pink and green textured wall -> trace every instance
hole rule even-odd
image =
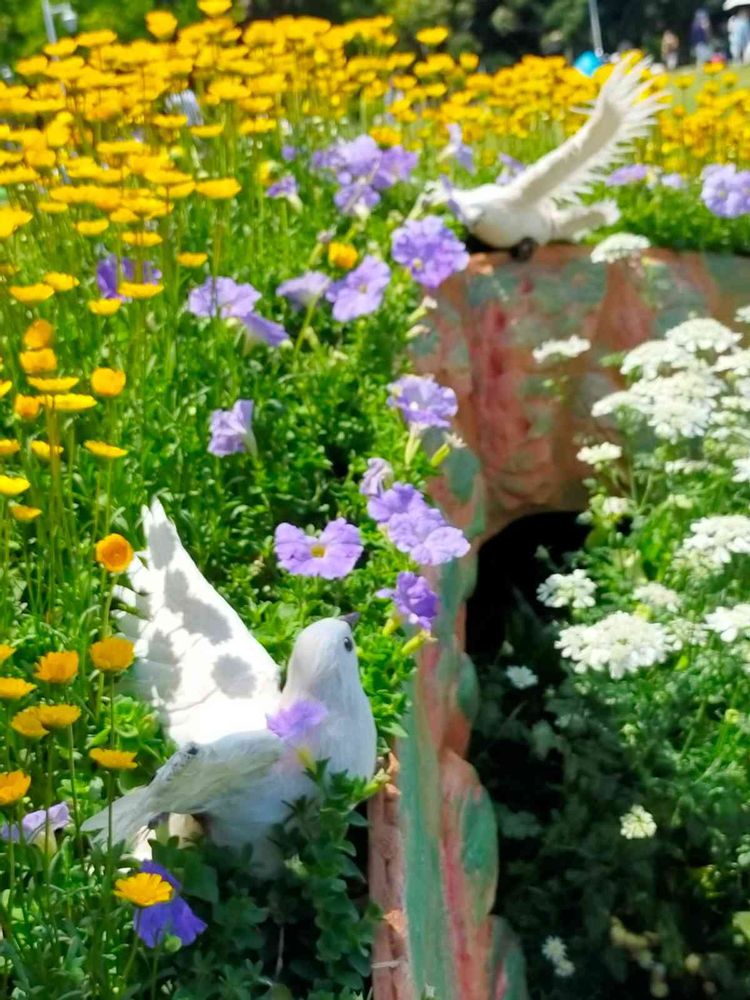
[[[493,806],[467,759],[474,708],[481,696],[472,663],[464,652],[465,603],[474,586],[477,552],[482,543],[520,516],[546,510],[577,510],[584,504],[583,469],[575,459],[579,438],[595,431],[589,413],[592,402],[617,386],[613,373],[599,364],[602,358],[652,338],[692,315],[712,316],[731,325],[736,307],[750,302],[750,259],[651,250],[640,260],[593,265],[585,248],[559,246],[540,250],[530,263],[514,263],[504,254],[474,257],[468,270],[443,286],[428,331],[413,343],[414,366],[454,389],[460,402],[456,428],[468,447],[452,452],[434,485],[434,498],[473,541],[470,555],[429,575],[441,594],[442,609],[435,642],[423,648],[411,687],[412,707],[406,722],[408,737],[393,748],[390,783],[371,807],[370,879],[372,895],[386,914],[375,947],[373,979],[376,1000],[417,1000],[426,995],[442,1000],[527,1000],[523,957],[517,940],[501,916],[492,915],[498,878],[498,837]],[[575,335],[591,340],[592,350],[552,370],[535,365],[531,351],[544,341]]]

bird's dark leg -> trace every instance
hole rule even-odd
[[[524,238],[517,244],[510,249],[510,254],[513,259],[517,261],[524,262],[530,260],[539,244],[533,238]]]

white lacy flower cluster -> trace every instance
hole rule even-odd
[[[733,555],[750,554],[750,517],[743,515],[717,515],[701,518],[691,523],[689,535],[683,540],[676,553],[676,559],[688,565],[694,565],[711,570],[719,570],[731,562]]]
[[[523,690],[535,686],[538,682],[538,677],[531,669],[523,665],[511,665],[506,668],[506,675],[512,686],[519,690]]]
[[[589,446],[585,446],[580,449],[577,454],[578,460],[586,464],[596,467],[618,460],[622,455],[622,447],[612,442],[601,442],[601,443]]]
[[[594,606],[596,586],[583,569],[576,569],[567,574],[556,573],[547,578],[537,589],[537,598],[546,606],[555,608],[570,607],[576,609],[581,609]]]
[[[645,250],[649,249],[651,245],[648,239],[642,235],[627,233],[616,233],[604,239],[592,250],[590,259],[594,264],[611,263],[619,260],[639,257]]]
[[[590,625],[573,625],[562,630],[556,644],[563,656],[573,661],[575,673],[584,673],[589,670],[600,672],[607,671],[612,679],[616,680],[643,668],[663,663],[679,645],[673,634],[663,625],[647,621],[638,615],[617,611]]]
[[[680,595],[675,591],[655,581],[651,581],[635,587],[634,594],[636,600],[655,610],[662,610],[673,612],[678,611],[681,603]]]
[[[712,612],[706,615],[706,625],[708,629],[718,635],[723,642],[730,643],[740,639],[750,639],[750,603],[740,603],[730,607],[718,607]]]
[[[552,964],[555,974],[562,978],[569,978],[575,971],[575,965],[568,959],[566,944],[557,936],[548,936],[542,946],[542,955]]]
[[[657,826],[653,816],[641,805],[636,804],[625,814],[620,818],[621,826],[621,835],[626,839],[646,839],[651,838],[656,834]]]
[[[577,357],[589,350],[592,342],[584,338],[574,335],[567,339],[547,340],[532,351],[534,359],[537,364],[542,364],[546,362],[570,359]]]

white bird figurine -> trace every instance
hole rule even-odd
[[[651,84],[643,79],[648,59],[629,65],[625,60],[619,63],[602,87],[586,123],[560,146],[544,156],[506,184],[485,184],[469,190],[453,189],[440,198],[450,204],[473,235],[492,248],[513,250],[518,257],[527,258],[535,247],[554,241],[569,241],[592,229],[617,222],[619,212],[614,201],[604,201],[589,205],[581,204],[577,199],[591,188],[628,150],[634,140],[647,134],[656,114],[664,105],[664,93],[645,95]]]
[[[301,744],[314,760],[329,760],[329,773],[346,772],[353,777],[371,778],[376,765],[376,731],[370,704],[361,684],[350,616],[320,620],[304,629],[296,640],[282,692],[279,668],[234,611],[199,572],[158,500],[142,512],[147,548],[134,559],[128,574],[133,590],[120,588],[117,596],[139,613],[116,612],[123,633],[134,641],[137,660],[131,676],[137,692],[156,708],[167,733],[180,747],[145,787],[134,789],[112,804],[112,840],[132,843],[163,814],[198,815],[208,835],[216,844],[236,848],[253,845],[253,866],[260,875],[271,875],[279,862],[278,851],[268,839],[270,828],[288,815],[288,803],[315,791],[297,752]],[[109,812],[106,808],[86,822],[82,828],[102,840],[108,836]]]

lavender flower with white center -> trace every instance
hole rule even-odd
[[[242,324],[245,328],[245,340],[248,345],[258,341],[264,342],[272,347],[276,347],[290,340],[289,335],[282,325],[259,315],[253,312],[243,317]]]
[[[394,602],[396,611],[401,620],[430,632],[438,615],[439,602],[438,597],[424,578],[417,574],[408,571],[399,573],[395,589],[386,588],[377,592],[378,597],[392,598]]]
[[[731,607],[719,607],[705,616],[705,623],[708,629],[718,635],[723,642],[732,643],[739,638],[744,639],[750,638],[750,603],[739,603]]]
[[[601,443],[589,446],[585,446],[580,449],[577,454],[578,460],[594,467],[598,467],[608,464],[617,460],[622,456],[622,448],[618,445],[611,442],[601,442]]]
[[[613,613],[590,625],[576,625],[564,628],[555,644],[564,657],[573,661],[573,668],[576,673],[584,673],[590,670],[598,672],[607,671],[612,679],[616,680],[644,668],[663,663],[678,646],[678,642],[665,626],[647,621],[640,616],[619,611]]]
[[[388,536],[398,550],[407,554],[417,563],[425,565],[438,565],[466,555],[470,547],[468,541],[460,530],[448,524],[437,509],[427,507],[414,512],[394,514],[386,523],[386,529]]]
[[[657,830],[657,826],[653,816],[641,805],[636,804],[625,814],[620,818],[621,828],[621,835],[626,839],[646,839],[653,838]]]
[[[286,708],[280,708],[274,713],[266,716],[268,729],[291,746],[296,748],[302,745],[326,717],[328,713],[326,707],[321,703],[312,699],[298,699]]]
[[[557,608],[570,607],[578,610],[589,607],[593,607],[596,603],[594,595],[596,590],[596,585],[582,569],[576,569],[567,574],[555,573],[548,577],[537,589],[537,597],[539,601],[549,607]]]
[[[438,384],[432,376],[405,375],[389,386],[391,393],[387,401],[389,406],[400,410],[406,423],[411,426],[449,428],[451,419],[456,414],[458,407],[456,395],[453,389]]]
[[[430,509],[420,491],[410,484],[394,482],[391,488],[375,495],[371,496],[368,502],[368,514],[380,525],[386,525],[392,517],[398,514],[417,514]]]
[[[358,267],[349,272],[346,276],[332,284],[326,293],[327,300],[333,304],[333,317],[343,323],[371,313],[378,309],[390,280],[390,270],[384,262],[373,256],[367,255]]]
[[[386,488],[386,484],[393,479],[393,468],[385,459],[375,457],[368,459],[367,469],[362,478],[360,485],[360,493],[369,499],[381,496]]]
[[[703,185],[701,196],[703,202],[712,213],[723,218],[735,218],[750,212],[750,171],[738,171],[734,164],[715,164],[705,168],[702,175]]]
[[[567,360],[577,357],[589,350],[591,346],[591,342],[585,338],[574,335],[569,338],[557,340],[553,339],[544,342],[532,352],[535,362],[541,364],[551,361]]]
[[[0,839],[8,841],[18,842],[22,840],[26,843],[35,843],[46,849],[53,832],[63,829],[70,821],[70,814],[68,805],[64,802],[60,802],[46,809],[38,810],[28,813],[23,817],[20,823],[4,824],[0,827]]]
[[[231,454],[246,452],[256,453],[257,448],[252,428],[254,405],[253,400],[239,399],[230,410],[214,410],[210,417],[211,439],[207,450],[217,457],[225,457]]]
[[[447,127],[449,138],[448,144],[443,148],[438,156],[438,160],[454,159],[459,166],[471,174],[475,173],[474,155],[472,149],[463,140],[462,127],[457,123],[449,123]]]
[[[281,157],[284,162],[289,163],[294,162],[298,155],[298,149],[294,146],[288,143],[281,146]]]
[[[341,517],[328,524],[318,536],[307,535],[302,529],[288,523],[280,523],[275,530],[275,553],[282,568],[295,575],[333,579],[345,577],[353,569],[363,550],[359,529]]]
[[[392,234],[392,254],[395,261],[408,268],[414,280],[427,289],[433,290],[439,287],[445,279],[467,267],[469,257],[464,245],[438,216],[427,216],[422,219],[409,220]]]
[[[613,171],[605,181],[605,185],[609,187],[617,187],[626,186],[646,180],[649,175],[649,168],[644,164],[631,164],[619,168]]]
[[[239,284],[229,277],[219,277],[215,279],[208,277],[203,284],[191,291],[188,300],[188,310],[194,315],[200,317],[209,317],[218,316],[224,319],[234,318],[242,320],[254,310],[255,305],[260,298],[260,293],[249,283]]]
[[[281,283],[275,293],[285,298],[297,310],[306,309],[324,295],[331,283],[331,279],[322,272],[310,271],[298,277],[289,279]]]
[[[277,181],[269,186],[267,190],[268,197],[276,199],[283,198],[287,200],[296,210],[301,210],[302,204],[299,195],[297,182],[294,176],[290,175],[285,175]]]
[[[388,189],[397,183],[407,181],[418,162],[419,158],[417,153],[408,151],[398,144],[380,152],[380,159],[372,179],[372,184],[375,189],[380,191]]]
[[[538,677],[531,669],[526,666],[520,666],[514,665],[507,667],[505,672],[511,685],[518,690],[524,690],[536,685],[538,682]]]

